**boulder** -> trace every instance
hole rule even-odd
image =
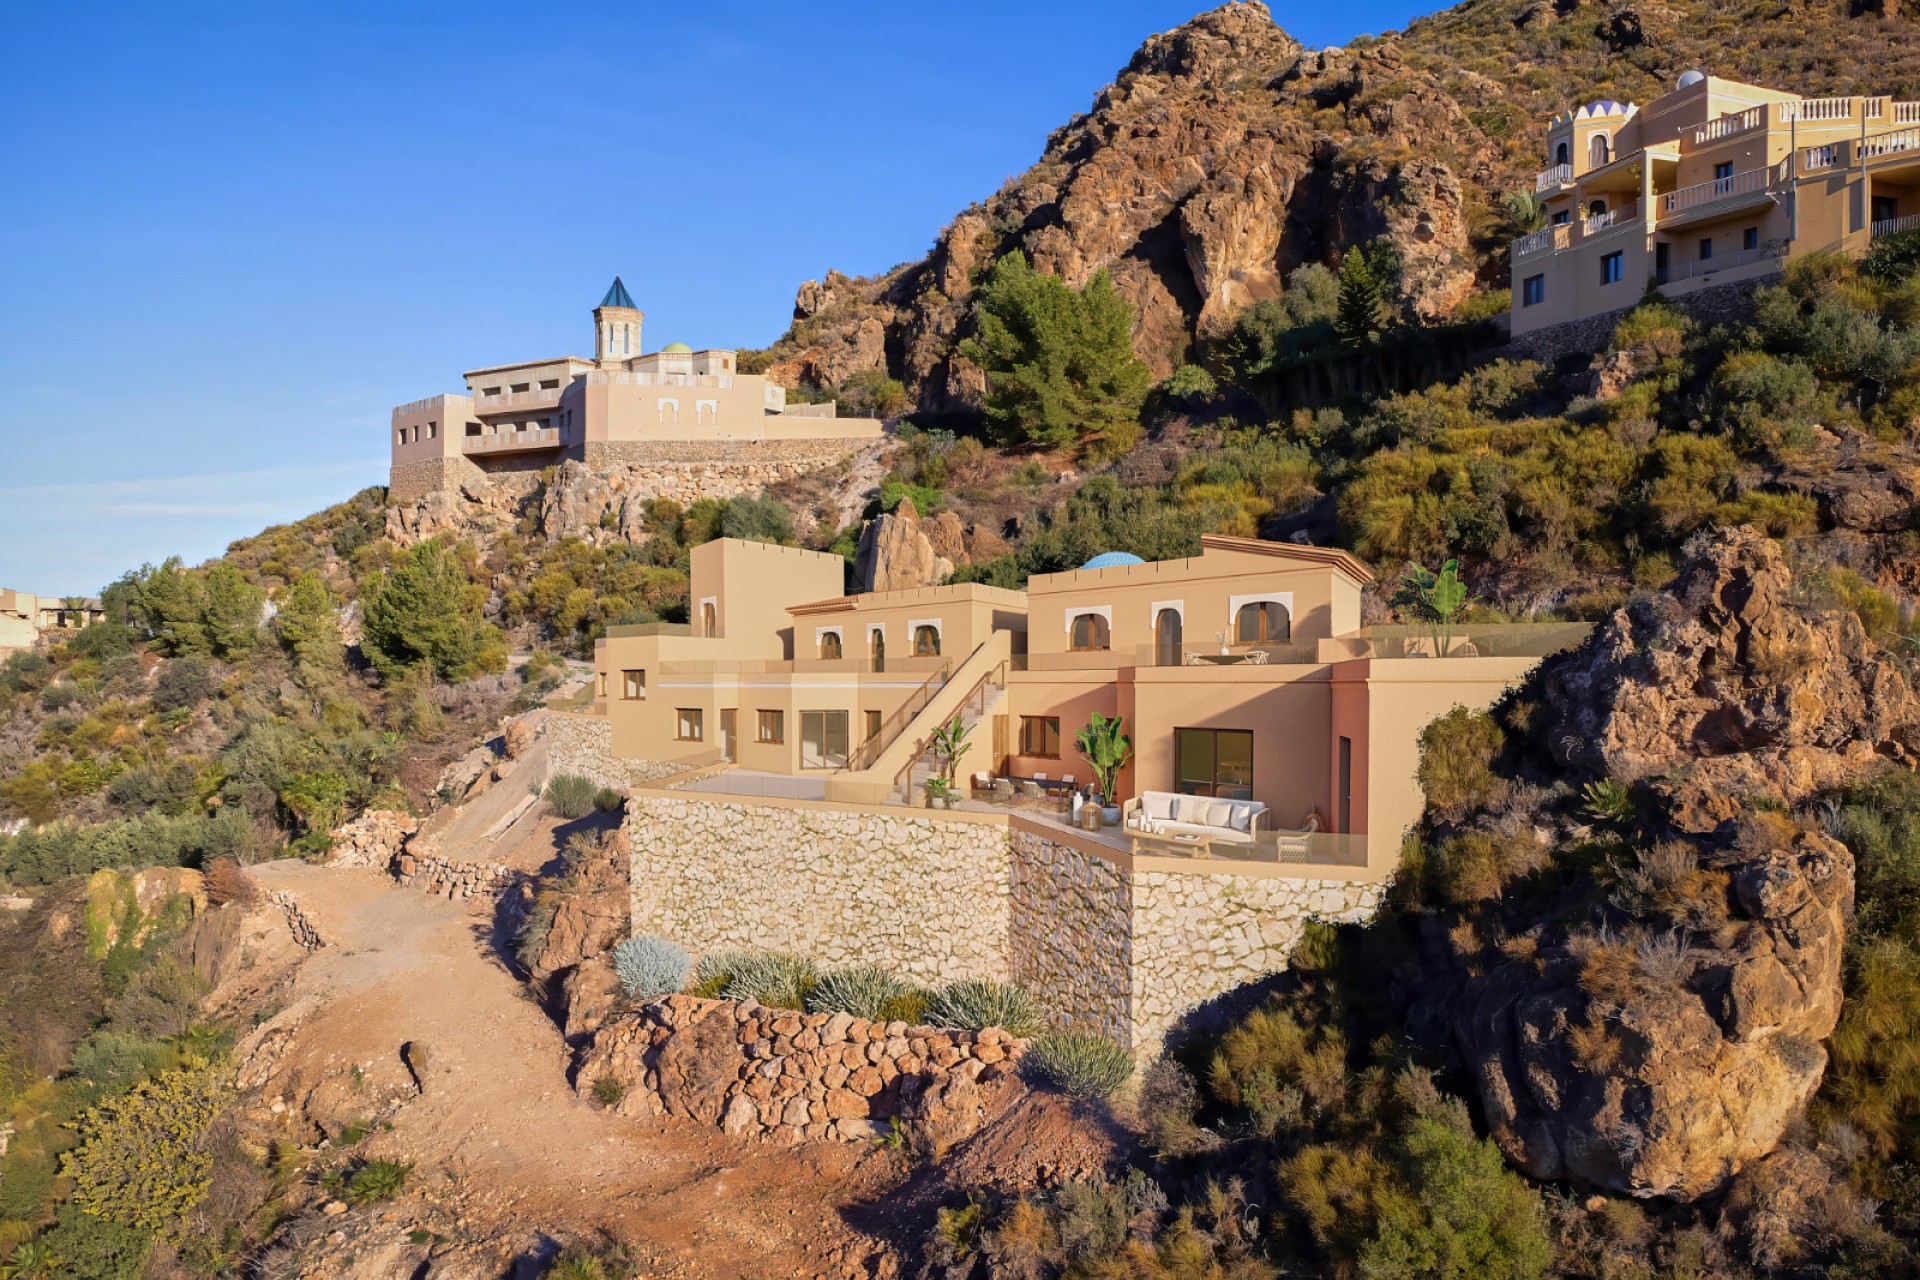
[[[863,532],[856,558],[854,577],[856,590],[863,592],[894,590],[937,585],[952,575],[954,562],[937,554],[911,499],[903,499],[895,511],[870,522]]]

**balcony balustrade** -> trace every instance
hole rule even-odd
[[[562,444],[561,431],[556,428],[506,432],[493,435],[467,436],[462,439],[462,452],[469,454],[489,454],[557,447]]]
[[[1871,226],[1871,238],[1878,238],[1920,228],[1920,214],[1915,214],[1874,221]]]
[[[1534,185],[1535,192],[1541,192],[1572,183],[1573,177],[1572,165],[1562,163],[1537,173]]]
[[[1765,192],[1774,182],[1774,171],[1770,166],[1744,172],[1679,189],[1661,196],[1660,213],[1665,217],[1697,209],[1722,200]]]
[[[1859,144],[1861,156],[1869,160],[1920,149],[1920,129],[1907,129],[1875,135],[1867,138]]]

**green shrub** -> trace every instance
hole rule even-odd
[[[784,952],[743,949],[716,952],[702,958],[696,968],[696,993],[735,1000],[749,1000],[771,1007],[804,1009],[808,994],[819,979],[814,963],[808,958]]]
[[[1422,729],[1419,739],[1420,754],[1417,777],[1430,805],[1442,811],[1457,810],[1488,801],[1499,784],[1491,765],[1504,744],[1504,734],[1498,723],[1486,713],[1457,706]]]
[[[1023,1070],[1073,1097],[1103,1099],[1118,1091],[1132,1075],[1134,1063],[1126,1049],[1105,1036],[1075,1032],[1045,1034],[1034,1039],[1022,1061]]]
[[[544,791],[544,797],[551,808],[561,817],[571,820],[582,819],[595,811],[595,799],[602,788],[591,779],[578,774],[558,774],[549,779]]]
[[[917,1026],[926,1024],[932,993],[920,988],[911,988],[906,991],[887,1000],[880,1006],[876,1021],[901,1022]]]
[[[197,707],[211,696],[216,687],[211,664],[206,658],[190,655],[167,660],[156,677],[150,701],[156,710],[164,712],[176,709]]]
[[[593,808],[597,811],[605,813],[618,812],[624,808],[625,798],[622,793],[612,787],[601,787],[595,791],[592,800]]]
[[[61,1172],[73,1182],[72,1201],[95,1216],[162,1234],[183,1232],[187,1212],[200,1202],[211,1183],[212,1155],[201,1148],[200,1137],[229,1100],[229,1089],[213,1067],[168,1071],[90,1109],[74,1124],[81,1143],[61,1157]]]
[[[639,934],[624,941],[613,949],[611,956],[612,965],[628,996],[642,1002],[685,989],[691,965],[690,958],[682,948],[664,938]]]
[[[370,1160],[360,1165],[346,1183],[346,1195],[356,1203],[367,1203],[391,1199],[403,1189],[413,1169],[412,1163],[385,1160]]]
[[[910,995],[913,990],[909,983],[879,965],[860,964],[823,973],[808,995],[806,1005],[808,1012],[842,1012],[872,1021],[889,1021],[886,1011],[889,1004]]]
[[[51,1274],[66,1280],[139,1280],[154,1243],[153,1233],[96,1216],[71,1203],[60,1207],[55,1225],[38,1240],[48,1253],[60,1260],[60,1268]]]
[[[626,1094],[626,1085],[613,1076],[602,1076],[594,1080],[592,1087],[592,1094],[596,1101],[607,1107],[616,1107]]]
[[[996,1027],[1020,1037],[1033,1036],[1041,1030],[1043,1021],[1039,1004],[1030,993],[1017,986],[981,979],[954,982],[938,990],[927,1006],[928,1024],[944,1028],[978,1030]]]

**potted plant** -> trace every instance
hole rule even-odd
[[[1102,816],[1108,824],[1118,824],[1121,818],[1120,808],[1115,802],[1115,788],[1118,774],[1131,757],[1131,741],[1122,730],[1122,718],[1118,716],[1109,718],[1094,712],[1088,725],[1077,733],[1076,743],[1081,755],[1086,759],[1093,774],[1094,785],[1101,802]]]
[[[1459,575],[1457,560],[1448,559],[1437,573],[1410,562],[1404,571],[1400,585],[1389,604],[1425,623],[1433,646],[1433,657],[1447,656],[1453,648],[1454,626],[1469,600],[1466,585]]]
[[[939,767],[939,776],[951,787],[957,782],[960,763],[971,747],[967,729],[957,712],[948,723],[932,731],[929,744]]]
[[[932,809],[937,808],[952,809],[953,796],[949,780],[943,776],[936,776],[927,780],[924,785],[927,808]]]

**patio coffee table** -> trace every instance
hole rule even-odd
[[[1129,830],[1132,854],[1140,853],[1143,845],[1147,846],[1149,852],[1170,852],[1198,858],[1212,858],[1213,837],[1209,835],[1183,832],[1148,832]]]

